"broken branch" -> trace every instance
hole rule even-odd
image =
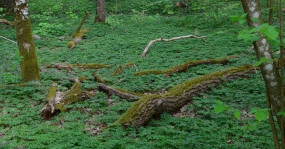
[[[151,40],[146,47],[141,55],[143,57],[145,57],[147,52],[148,52],[148,51],[150,47],[153,43],[161,41],[166,42],[168,42],[180,39],[191,38],[202,39],[204,41],[205,41],[204,38],[206,38],[206,36],[197,37],[197,36],[192,35],[188,35],[186,36],[174,37],[170,39],[159,38],[154,40]]]

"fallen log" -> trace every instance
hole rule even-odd
[[[229,59],[233,58],[237,58],[239,56],[229,56],[224,58],[218,59],[210,59],[202,60],[188,61],[184,63],[173,67],[166,70],[149,70],[138,72],[135,73],[135,76],[147,75],[152,74],[165,74],[167,76],[171,76],[173,73],[178,72],[185,72],[187,71],[189,67],[191,67],[203,64],[219,64],[226,65],[229,60]]]
[[[255,69],[256,68],[250,65],[246,65],[244,66],[236,67],[217,72],[211,73],[198,78],[187,81],[181,84],[175,86],[163,94],[155,94],[143,96],[141,99],[136,102],[125,112],[121,118],[116,121],[115,124],[119,124],[123,126],[133,126],[136,128],[146,124],[154,115],[158,115],[165,111],[170,112],[175,111],[179,109],[184,105],[191,101],[194,96],[197,96],[213,87],[217,86],[223,82],[238,78],[246,77],[246,74],[254,72]]]
[[[56,86],[54,83],[50,88],[47,97],[48,102],[47,103],[41,110],[41,116],[46,120],[48,120],[52,118],[52,116],[60,112],[64,112],[68,109],[66,109],[65,105],[81,101],[82,97],[82,92],[80,83],[78,79],[76,79],[74,84],[71,89],[65,92],[56,91]]]
[[[68,41],[66,45],[69,49],[71,49],[75,47],[76,45],[77,44],[82,40],[85,33],[89,31],[90,28],[86,28],[82,30],[81,29],[81,28],[83,25],[88,16],[88,14],[89,13],[85,12],[86,14],[85,16],[79,25],[75,33],[72,35],[73,39],[72,41]]]

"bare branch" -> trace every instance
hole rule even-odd
[[[168,39],[160,38],[153,40],[150,41],[144,50],[141,56],[144,57],[146,56],[146,54],[148,51],[150,47],[153,43],[161,41],[166,42],[168,42],[180,39],[191,38],[202,39],[204,41],[205,41],[204,38],[206,38],[206,36],[197,37],[197,36],[192,35],[189,35],[185,36],[175,37]]]

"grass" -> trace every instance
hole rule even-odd
[[[260,73],[252,75],[248,78],[235,80],[221,85],[194,99],[193,103],[186,105],[180,113],[185,116],[175,116],[164,112],[159,118],[151,120],[148,125],[135,130],[131,127],[124,129],[119,126],[109,128],[98,134],[97,130],[116,121],[132,104],[124,100],[114,96],[109,97],[100,92],[90,99],[68,106],[68,112],[59,114],[49,121],[44,121],[39,114],[41,109],[46,102],[47,91],[53,81],[60,85],[59,90],[63,91],[69,89],[72,85],[71,79],[86,75],[87,80],[82,83],[84,90],[95,90],[98,84],[93,81],[92,72],[112,82],[108,85],[136,92],[151,92],[169,88],[192,78],[231,67],[246,64],[251,64],[255,62],[255,56],[253,51],[246,51],[251,47],[251,43],[246,43],[237,39],[237,32],[243,28],[229,21],[229,15],[242,14],[242,7],[238,1],[225,2],[221,4],[234,6],[231,10],[217,16],[214,10],[208,9],[206,3],[200,10],[196,5],[187,12],[183,12],[172,15],[159,15],[156,11],[162,12],[164,8],[154,6],[159,4],[146,6],[144,1],[134,6],[123,7],[124,2],[117,5],[113,2],[108,3],[109,13],[107,19],[107,24],[93,24],[94,15],[90,16],[83,26],[91,28],[84,39],[74,49],[70,50],[64,45],[71,39],[67,37],[74,32],[84,14],[80,12],[71,12],[79,18],[70,19],[59,15],[46,21],[44,18],[32,19],[33,28],[42,38],[35,40],[37,48],[40,68],[53,63],[69,63],[73,64],[92,63],[110,64],[114,67],[95,70],[86,70],[76,69],[72,71],[58,70],[51,68],[41,70],[41,81],[37,83],[33,82],[24,87],[11,87],[0,90],[0,148],[137,148],[273,148],[271,130],[268,122],[262,122],[256,131],[241,130],[241,127],[255,121],[250,116],[243,120],[236,120],[230,113],[215,114],[213,108],[216,99],[220,100],[234,108],[247,112],[253,107],[265,107],[265,89]],[[19,58],[17,54],[17,46],[5,40],[1,39],[0,85],[20,83]],[[152,69],[164,70],[190,60],[223,58],[230,55],[243,55],[240,57],[232,60],[226,65],[202,65],[191,68],[187,72],[175,73],[170,78],[163,75],[154,75],[134,76],[134,72]],[[207,36],[206,41],[194,39],[184,39],[171,42],[161,42],[153,44],[145,59],[139,56],[149,41],[160,37],[167,38],[192,34],[197,32],[196,36]],[[0,23],[0,35],[15,40],[15,30],[11,27]],[[119,66],[131,62],[137,67],[124,68],[122,73],[116,76],[112,75],[113,71]],[[145,8],[152,10],[143,15],[137,13],[129,12],[129,7],[134,8],[139,12]],[[42,20],[54,26],[45,25],[40,27]],[[36,10],[31,6],[31,15]],[[8,19],[13,18],[6,15]]]

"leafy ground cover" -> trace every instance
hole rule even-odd
[[[90,99],[68,106],[68,112],[59,114],[49,121],[45,121],[40,117],[39,112],[45,103],[48,89],[53,82],[59,83],[61,91],[69,89],[73,83],[69,80],[82,76],[88,77],[82,84],[84,90],[95,90],[99,84],[93,81],[92,72],[109,81],[109,85],[138,93],[154,92],[171,87],[190,79],[227,68],[255,62],[254,50],[250,50],[251,44],[237,39],[237,33],[243,27],[229,21],[229,16],[243,13],[239,1],[224,1],[217,4],[212,1],[208,1],[202,4],[194,3],[186,10],[177,10],[168,7],[169,1],[162,1],[158,3],[151,1],[137,1],[131,5],[127,5],[125,1],[118,3],[112,1],[107,4],[108,14],[106,24],[93,24],[94,13],[89,18],[83,26],[91,28],[84,39],[74,49],[70,50],[65,46],[70,36],[76,29],[84,13],[73,7],[60,14],[62,4],[48,11],[42,11],[52,7],[38,6],[36,0],[30,2],[30,10],[34,33],[42,37],[35,40],[41,69],[41,81],[29,83],[26,87],[11,87],[0,90],[0,148],[273,148],[272,136],[268,122],[261,123],[256,130],[240,129],[255,121],[248,112],[253,107],[265,107],[265,91],[261,76],[258,72],[246,78],[225,83],[194,99],[193,103],[188,104],[177,113],[169,114],[164,112],[159,118],[151,120],[147,126],[136,129],[130,127],[125,129],[115,126],[98,133],[98,129],[114,122],[133,104],[115,96],[108,96],[100,92]],[[1,39],[0,85],[20,83],[19,63],[20,59],[17,52],[17,45]],[[240,57],[233,59],[226,65],[202,65],[189,68],[188,72],[174,73],[170,78],[163,75],[152,75],[134,76],[135,72],[152,69],[164,70],[190,60],[223,58],[231,55],[240,55]],[[68,63],[72,64],[95,63],[109,64],[113,67],[94,70],[87,70],[77,69],[69,71],[43,67],[53,63]],[[171,42],[162,42],[153,44],[145,59],[139,56],[149,41],[160,37],[167,38],[192,34],[199,36],[207,36],[206,41],[195,39],[184,39]],[[220,100],[234,108],[244,112],[241,120],[237,120],[230,113],[215,114],[213,108],[216,100]],[[0,34],[15,41],[15,30],[11,27],[0,23]],[[116,68],[131,62],[134,67],[124,68],[122,73],[116,76],[112,75]],[[79,8],[90,10],[93,3],[85,1],[90,5]],[[50,5],[54,6],[57,1],[50,1]],[[12,20],[12,16],[4,16],[8,19]],[[171,10],[175,14],[166,14]],[[210,7],[214,4],[217,8]],[[215,10],[220,9],[224,11]]]

